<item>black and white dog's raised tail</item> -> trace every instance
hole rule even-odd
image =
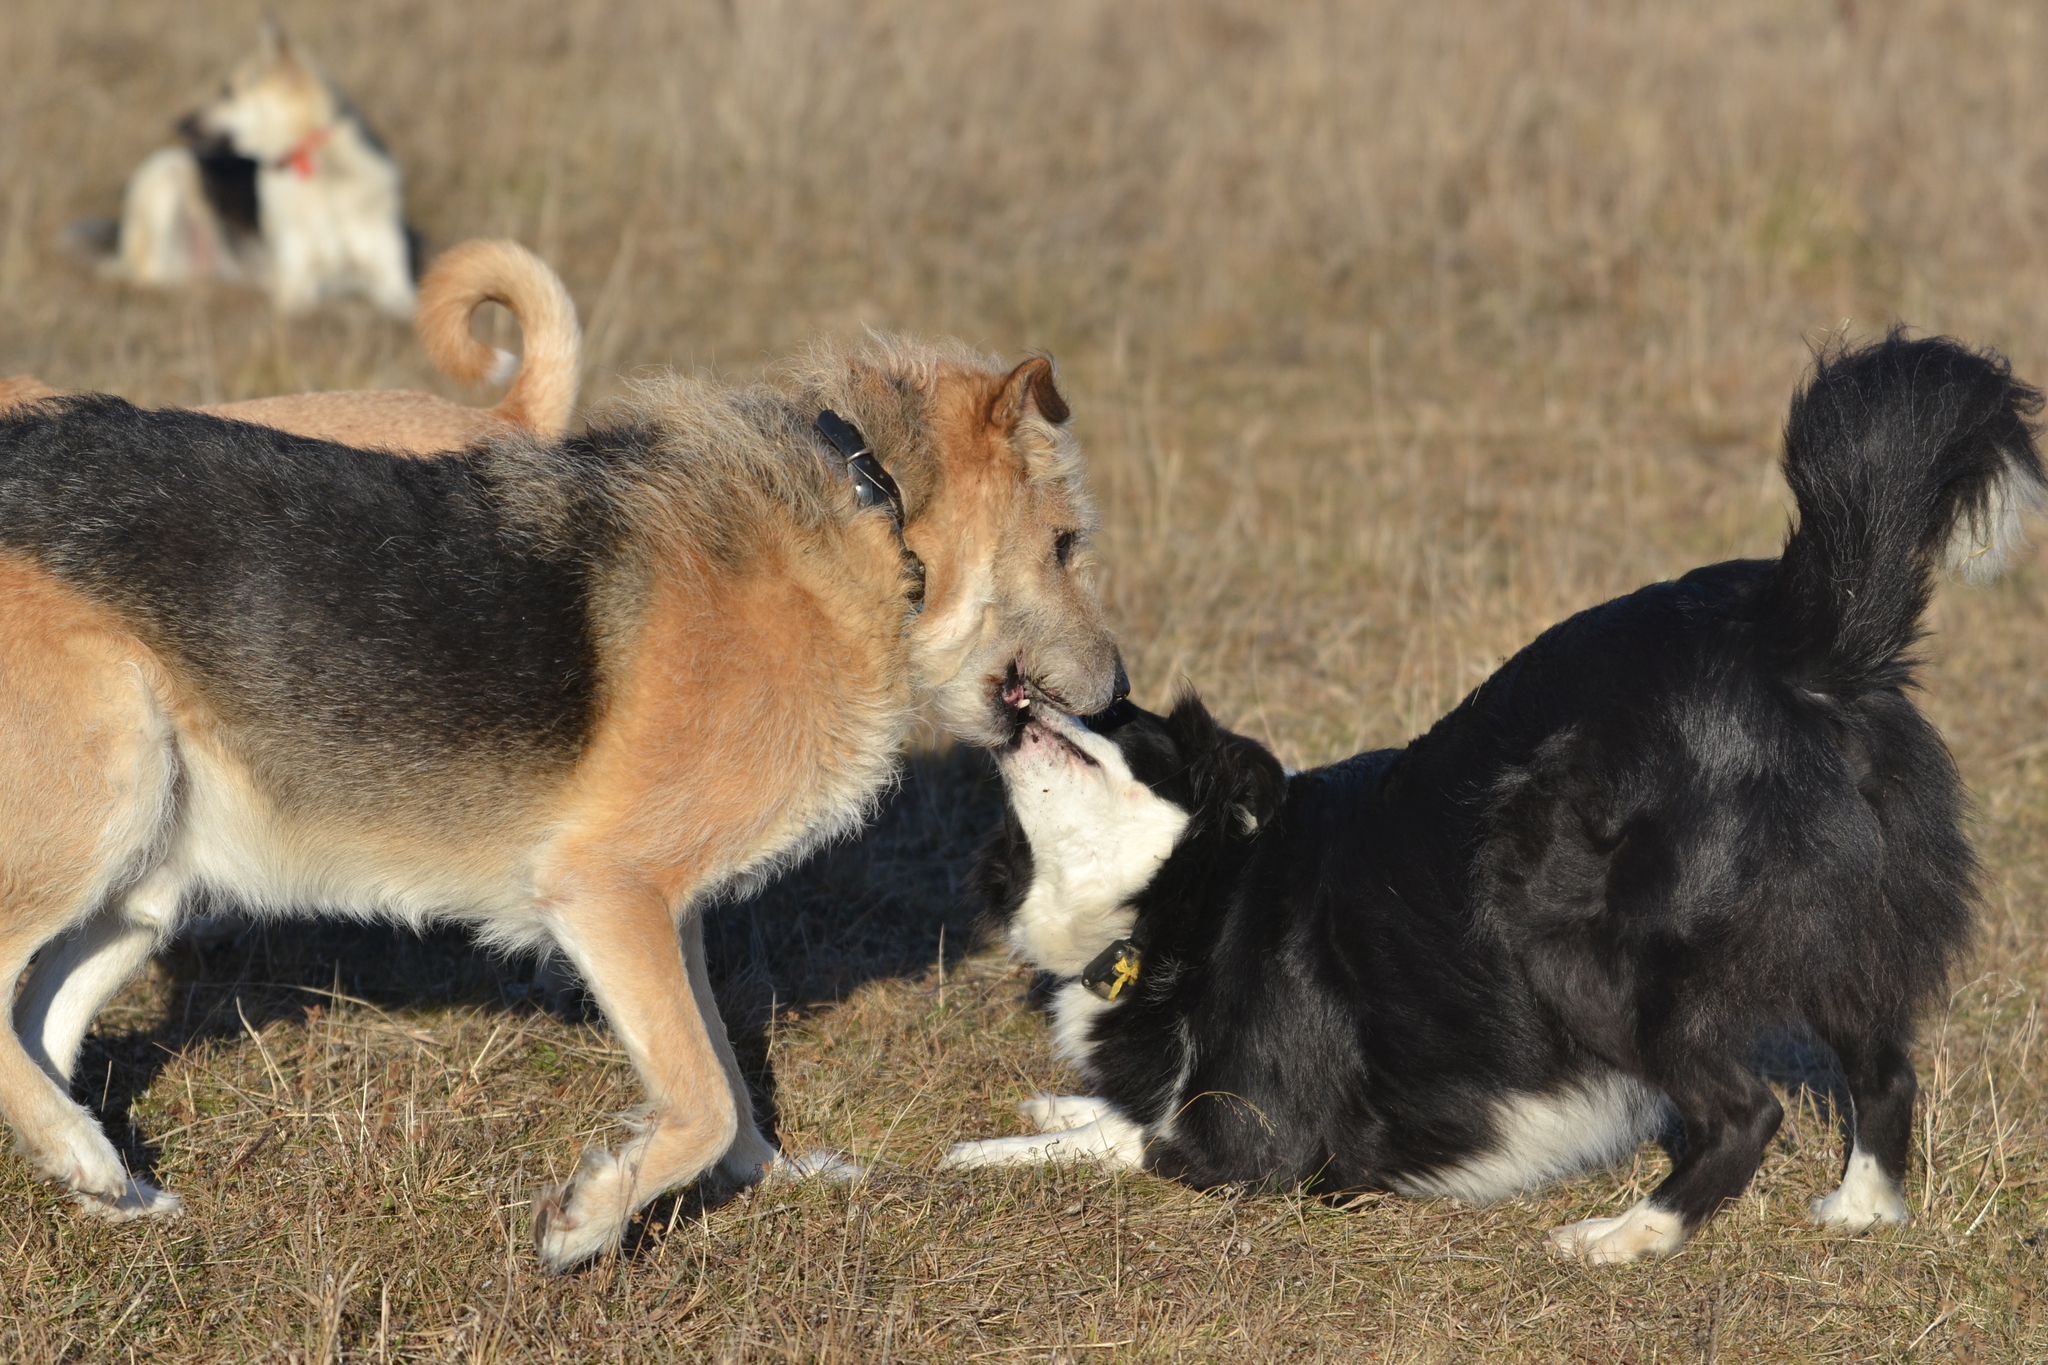
[[[2042,400],[1994,356],[1895,334],[1867,348],[1826,353],[1790,411],[1785,467],[1800,513],[1781,560],[1719,563],[1582,613],[1545,632],[1413,744],[1288,777],[1260,745],[1220,730],[1191,695],[1164,718],[1125,704],[1085,721],[1037,709],[1000,757],[1010,810],[981,872],[992,913],[1019,954],[1064,980],[1053,1002],[1058,1042],[1098,1092],[1095,1098],[1043,1097],[1024,1107],[1040,1135],[959,1144],[948,1160],[957,1167],[1078,1157],[1147,1168],[1203,1186],[1234,1182],[1496,1198],[1619,1159],[1664,1130],[1680,1134],[1671,1175],[1635,1208],[1553,1231],[1557,1251],[1605,1263],[1670,1253],[1752,1178],[1782,1110],[1752,1066],[1764,1030],[1802,1027],[1834,1048],[1848,1083],[1852,1139],[1840,1188],[1812,1206],[1817,1223],[1852,1231],[1901,1220],[1916,1080],[1907,1056],[1918,1012],[1938,995],[1971,934],[1975,861],[1958,823],[1964,796],[1945,745],[1908,699],[1912,647],[1937,567],[1988,577],[2044,487],[2030,426]]]

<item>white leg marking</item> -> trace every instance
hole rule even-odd
[[[1547,1243],[1553,1254],[1582,1260],[1590,1264],[1616,1264],[1672,1255],[1682,1247],[1685,1233],[1678,1215],[1655,1207],[1646,1199],[1619,1217],[1590,1219],[1557,1227],[1548,1234]]]
[[[106,908],[122,869],[135,866],[157,844],[170,814],[176,763],[168,741],[170,728],[138,669],[136,705],[126,745],[112,753],[106,773],[114,795],[106,814],[108,824],[96,854],[96,883],[81,887],[68,943],[62,934],[49,943],[51,972],[17,998],[15,989],[26,967],[28,944],[18,936],[9,947],[19,956],[0,967],[0,1001],[16,1002],[6,1022],[26,1018],[37,1055],[31,1055],[21,1034],[9,1028],[0,1047],[0,1101],[37,1173],[63,1183],[87,1211],[119,1221],[178,1212],[178,1200],[131,1176],[94,1118],[71,1098],[63,1075],[74,1058],[78,1041],[100,1004],[140,962],[158,932],[150,921],[167,903],[174,917],[176,900],[170,880],[158,871]],[[141,933],[140,952],[131,932]]]
[[[80,1042],[98,1009],[139,967],[160,939],[160,928],[109,911],[54,946],[51,960],[39,964],[17,1007],[17,1034],[30,1058],[48,1075],[59,1096],[64,1094]],[[182,1211],[180,1199],[128,1173],[97,1123],[76,1103],[55,1096],[46,1110],[58,1150],[35,1164],[45,1172],[68,1185],[82,1210],[114,1222],[176,1215]]]
[[[83,1211],[120,1223],[146,1217],[175,1215],[183,1210],[179,1199],[128,1173],[98,1124],[84,1110],[52,1087],[43,1108],[37,1149],[32,1155],[37,1172],[65,1185]]]
[[[1016,1111],[1042,1135],[1078,1128],[1115,1116],[1115,1110],[1107,1100],[1098,1097],[1040,1094],[1020,1104]]]
[[[1038,1165],[1050,1162],[1091,1162],[1122,1170],[1137,1168],[1143,1160],[1143,1129],[1115,1115],[1107,1115],[1094,1121],[1052,1133],[954,1144],[940,1164],[940,1169],[963,1169],[994,1166]]]
[[[1900,1224],[1909,1220],[1902,1187],[1884,1173],[1875,1159],[1860,1148],[1853,1148],[1841,1186],[1830,1194],[1811,1202],[1810,1217],[1816,1225],[1854,1233],[1864,1232],[1878,1224]]]

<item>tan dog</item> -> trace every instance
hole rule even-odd
[[[422,283],[415,330],[431,361],[445,374],[469,385],[500,381],[515,364],[518,370],[510,391],[491,409],[473,408],[412,390],[338,391],[249,399],[201,407],[198,411],[352,445],[426,455],[461,449],[494,434],[523,431],[549,439],[566,434],[573,414],[580,370],[580,336],[574,305],[560,279],[541,259],[516,242],[475,238],[443,253]],[[484,302],[498,302],[513,314],[524,336],[524,357],[493,350],[472,338],[469,328],[471,314]],[[0,378],[0,414],[15,405],[58,395],[59,391],[29,376]]]
[[[1034,698],[1086,713],[1121,695],[1124,673],[1077,556],[1095,519],[1048,360],[1005,371],[959,346],[875,340],[854,348],[820,348],[754,389],[671,379],[585,436],[554,444],[504,439],[434,462],[293,441],[269,429],[89,396],[45,401],[0,419],[0,990],[11,991],[35,958],[0,1046],[0,1105],[36,1168],[112,1219],[175,1212],[178,1201],[130,1174],[65,1085],[90,1020],[204,891],[273,916],[321,911],[469,923],[494,943],[557,947],[574,964],[644,1081],[649,1103],[623,1150],[587,1152],[572,1181],[536,1206],[543,1262],[560,1269],[615,1244],[634,1209],[715,1167],[729,1180],[756,1178],[776,1155],[754,1125],[744,1084],[706,982],[698,910],[708,897],[766,876],[861,822],[886,784],[923,701],[967,742],[999,744]]]

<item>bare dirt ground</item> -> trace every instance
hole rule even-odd
[[[1901,321],[2006,349],[2024,376],[2048,380],[2048,26],[2026,6],[1855,0],[1665,5],[1052,0],[996,8],[914,0],[506,0],[494,5],[283,3],[281,17],[368,111],[405,167],[411,214],[435,247],[481,233],[517,235],[558,264],[588,325],[587,398],[602,401],[644,366],[705,367],[740,378],[816,331],[882,325],[1057,355],[1106,513],[1100,571],[1142,701],[1192,678],[1225,719],[1304,765],[1407,739],[1546,623],[1702,561],[1776,552],[1789,502],[1774,466],[1784,404],[1816,343]],[[784,1144],[848,1149],[875,1169],[852,1187],[770,1186],[713,1208],[688,1195],[657,1204],[622,1256],[560,1280],[540,1275],[528,1242],[528,1204],[636,1095],[603,1027],[538,1008],[523,964],[367,926],[234,926],[177,946],[102,1019],[77,1081],[131,1155],[188,1200],[182,1221],[118,1229],[82,1221],[14,1157],[0,1158],[0,1358],[91,1361],[2006,1360],[2047,1359],[2048,1147],[2039,1006],[2047,983],[2048,565],[2030,553],[1999,586],[1940,592],[1923,694],[1970,782],[1987,873],[1982,944],[1917,1051],[1924,1097],[1907,1228],[1840,1241],[1801,1220],[1838,1168],[1825,1082],[1784,1072],[1791,1114],[1752,1190],[1670,1263],[1589,1271],[1542,1255],[1547,1226],[1624,1207],[1659,1177],[1663,1155],[1491,1208],[1375,1197],[1343,1211],[1293,1196],[1197,1194],[1140,1175],[933,1172],[949,1140],[1014,1131],[1017,1099],[1076,1083],[1052,1058],[1024,976],[974,942],[964,873],[999,798],[979,754],[924,752],[874,833],[710,919],[723,1000]],[[104,281],[61,243],[66,223],[115,211],[124,175],[253,42],[253,9],[211,0],[15,0],[0,17],[0,369],[164,403],[384,384],[442,390],[402,328],[353,307],[285,323],[244,290],[148,295]]]

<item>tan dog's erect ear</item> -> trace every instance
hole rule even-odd
[[[1063,424],[1071,417],[1070,408],[1055,386],[1053,363],[1048,357],[1038,356],[1022,362],[1007,377],[990,406],[990,423],[1008,433],[1033,412],[1056,425]]]

